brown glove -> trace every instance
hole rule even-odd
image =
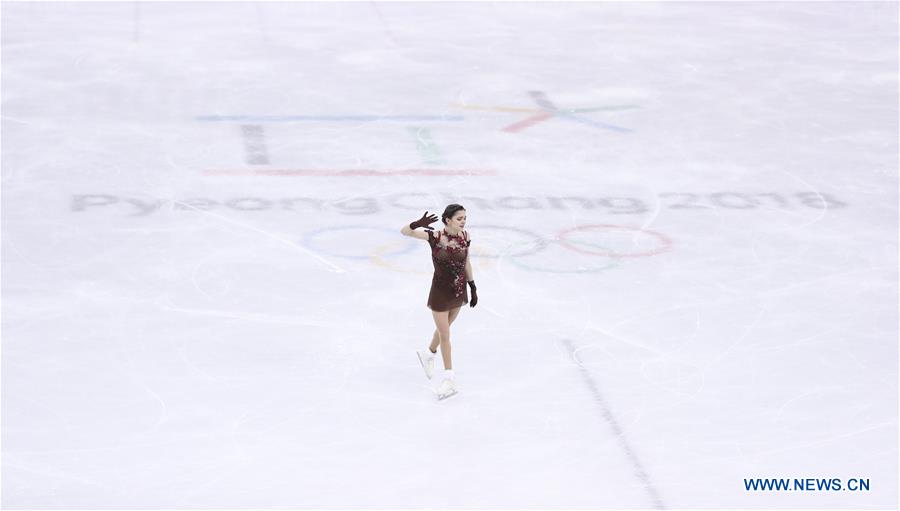
[[[438,220],[437,216],[433,214],[429,216],[427,210],[420,219],[413,222],[409,224],[410,229],[414,230],[419,227],[425,227],[425,230],[431,231],[434,229],[430,225]]]

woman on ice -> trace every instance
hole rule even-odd
[[[401,234],[428,241],[431,248],[431,253],[434,270],[427,306],[431,309],[436,328],[429,349],[416,352],[428,379],[433,378],[434,366],[434,359],[438,347],[440,347],[444,368],[444,379],[437,391],[438,399],[445,399],[456,394],[457,390],[452,369],[450,335],[449,328],[458,315],[462,305],[469,303],[472,308],[477,305],[477,295],[472,268],[468,256],[468,248],[471,242],[464,228],[466,221],[466,212],[462,205],[451,204],[446,207],[441,219],[445,226],[442,230],[435,233],[430,225],[437,221],[437,217],[426,212],[422,217],[401,229]],[[467,295],[466,282],[471,289],[472,299],[470,303]],[[423,227],[425,231],[416,231],[418,227]]]

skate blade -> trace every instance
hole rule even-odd
[[[457,394],[459,392],[456,390],[454,390],[449,393],[445,394],[438,394],[438,400],[441,401],[451,397]]]
[[[417,352],[417,355],[425,373],[427,379],[431,380],[433,375],[432,375],[428,373],[426,363],[421,354],[421,353]]]

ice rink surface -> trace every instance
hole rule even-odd
[[[6,508],[545,508],[897,508],[898,328],[898,3],[2,3],[2,505]],[[479,305],[464,308],[450,330],[460,395],[438,403],[413,353],[427,345],[435,327],[426,303],[432,271],[427,243],[400,235],[400,227],[454,201],[466,206]],[[747,491],[746,478],[841,478],[844,491]],[[845,491],[850,478],[868,479],[870,491]]]

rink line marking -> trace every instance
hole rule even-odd
[[[325,116],[302,115],[284,116],[272,115],[268,116],[238,115],[207,115],[195,117],[195,120],[205,122],[291,122],[314,121],[357,122],[373,122],[386,121],[409,122],[429,122],[460,122],[464,120],[464,116],[446,115],[398,115],[394,116],[380,115],[347,115]]]
[[[592,394],[595,402],[599,404],[603,418],[612,429],[627,457],[631,463],[635,474],[642,483],[654,505],[654,509],[667,509],[642,464],[628,442],[620,425],[613,415],[597,384],[584,366],[578,360],[575,354],[576,350],[572,343],[569,339],[562,339],[561,342],[576,362],[582,377]]]
[[[177,200],[173,200],[173,204],[178,204],[188,208],[193,209],[207,215],[215,217],[240,227],[255,231],[275,240],[287,245],[292,248],[298,250],[328,266],[333,273],[344,273],[347,271],[303,247],[287,239],[282,238],[274,234],[256,227],[233,220],[225,216],[208,211]]]
[[[324,177],[395,176],[494,176],[499,174],[496,170],[480,169],[442,169],[427,168],[423,169],[405,169],[387,170],[365,169],[267,169],[245,170],[209,169],[203,171],[203,175],[214,176],[297,176]]]

